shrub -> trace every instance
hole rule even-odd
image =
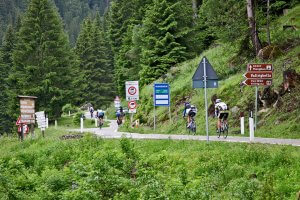
[[[76,113],[75,114],[73,117],[73,122],[75,125],[79,125],[80,123],[80,119],[82,115],[83,117],[84,113],[83,111],[80,111]]]
[[[71,113],[77,112],[79,109],[75,106],[74,106],[71,104],[66,104],[62,107],[62,111],[64,114],[68,114],[70,110]]]

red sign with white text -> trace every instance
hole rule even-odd
[[[268,72],[269,71],[258,71],[252,72],[254,71],[249,71],[245,74],[244,75],[245,78],[255,79],[253,78],[262,79],[272,79],[272,71]]]
[[[273,67],[272,64],[248,64],[247,67],[247,71],[273,71]]]
[[[272,79],[247,79],[243,82],[245,85],[252,86],[271,86],[272,84]]]

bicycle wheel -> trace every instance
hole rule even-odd
[[[227,138],[228,134],[228,126],[226,123],[224,126],[224,130],[223,135],[225,139]]]
[[[195,136],[196,133],[196,124],[197,123],[193,122],[193,128],[192,130]]]
[[[218,138],[220,138],[221,134],[223,131],[222,130],[222,126],[219,130],[218,128],[218,134],[217,132]]]

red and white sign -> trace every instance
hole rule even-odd
[[[132,86],[128,88],[128,93],[131,95],[135,95],[137,91],[137,88],[133,86]]]
[[[130,109],[134,109],[138,106],[137,105],[136,101],[132,100],[133,101],[129,101],[128,104],[128,108]]]
[[[254,71],[250,71],[245,74],[244,75],[245,78],[256,79],[272,79],[272,71],[258,71],[252,72]]]
[[[273,71],[273,67],[272,64],[248,64],[247,67],[247,71]]]
[[[126,85],[126,99],[127,101],[134,100],[139,100],[139,88],[138,81],[128,81],[124,84]]]
[[[254,86],[271,86],[272,84],[272,79],[247,79],[243,82],[245,85]]]

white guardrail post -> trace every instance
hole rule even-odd
[[[249,126],[250,138],[250,142],[253,142],[254,140],[254,119],[251,117],[249,117]]]
[[[244,117],[240,117],[241,129],[241,134],[244,135],[245,128],[244,123]]]
[[[80,132],[83,133],[83,117],[81,117],[80,120],[81,127]]]

